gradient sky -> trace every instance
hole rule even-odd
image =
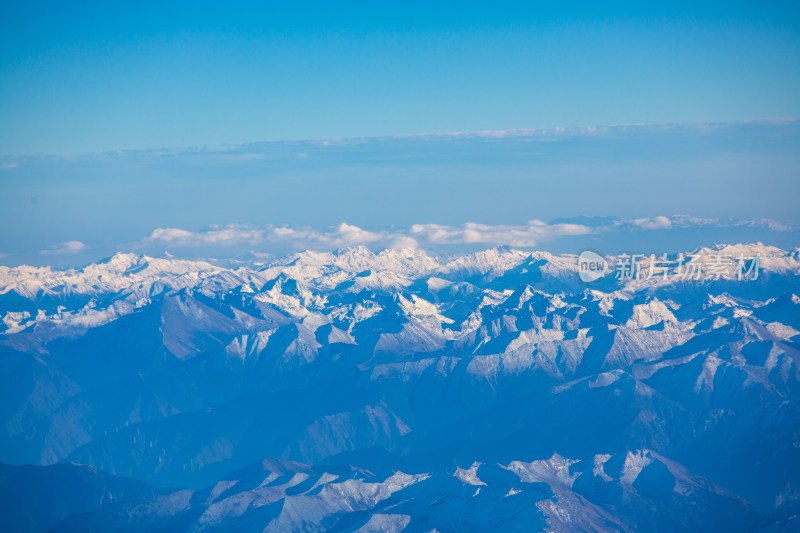
[[[796,2],[484,2],[480,3],[380,2],[271,2],[267,3],[207,2],[30,2],[2,2],[0,14],[0,154],[61,154],[162,147],[209,146],[271,140],[330,138],[428,132],[613,124],[748,120],[800,115],[800,5]]]
[[[421,245],[528,245],[573,252],[587,246],[661,252],[724,241],[765,241],[789,248],[800,245],[800,2],[672,2],[425,3],[407,2],[330,2],[221,3],[1,2],[0,7],[0,264],[79,264],[124,250],[194,256],[202,254],[221,256],[351,244],[388,245],[413,238]],[[581,228],[558,226],[580,215],[617,218],[612,231]],[[689,224],[676,213],[716,220]]]
[[[397,236],[414,238],[422,247],[450,243],[484,248],[503,244],[575,252],[589,245],[607,250],[672,251],[721,242],[764,242],[790,248],[798,245],[800,182],[800,119],[788,120],[518,131],[496,131],[479,134],[367,138],[330,141],[261,142],[222,149],[125,151],[79,156],[0,156],[0,255],[0,264],[79,264],[125,250],[161,255],[228,257],[253,250],[277,254],[299,249],[332,249],[357,243],[378,247],[393,245]],[[562,228],[558,224],[578,215],[620,218],[629,222],[598,234],[585,228]],[[679,214],[722,221],[670,225],[661,218]],[[415,226],[441,225],[452,236],[442,239]],[[740,224],[765,218],[792,226],[773,231],[768,224]],[[282,228],[286,238],[273,238],[274,227]],[[565,221],[593,227],[597,221]],[[530,227],[532,219],[553,223]],[[465,228],[465,223],[484,224],[483,228]]]

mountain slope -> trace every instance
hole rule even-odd
[[[693,257],[760,256],[757,279],[682,280],[678,254],[669,269],[647,279],[616,279],[613,274],[587,285],[578,276],[578,258],[500,248],[453,258],[436,258],[421,250],[386,250],[376,255],[362,246],[327,254],[304,252],[266,264],[227,268],[203,262],[119,254],[103,262],[72,270],[0,266],[0,461],[38,465],[87,464],[113,475],[181,489],[145,498],[148,504],[133,511],[120,502],[69,519],[58,526],[88,529],[128,517],[143,528],[200,529],[198,519],[216,504],[195,501],[193,495],[270,456],[320,477],[347,464],[366,473],[354,491],[371,495],[398,471],[415,479],[383,498],[346,511],[340,508],[352,495],[331,481],[330,499],[286,514],[271,503],[232,518],[224,513],[211,529],[274,527],[303,529],[307,516],[317,516],[316,528],[417,529],[439,527],[427,507],[438,501],[451,527],[484,524],[500,516],[507,528],[523,527],[519,517],[555,530],[693,530],[703,524],[716,528],[761,527],[792,518],[800,492],[800,263],[797,252],[756,245],[736,245],[691,251]],[[527,475],[538,488],[527,496],[505,496]],[[653,508],[682,517],[680,521],[653,518]],[[298,494],[279,493],[282,507]]]

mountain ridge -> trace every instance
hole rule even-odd
[[[0,377],[0,462],[47,467],[73,462],[157,486],[179,487],[178,491],[134,505],[99,506],[85,516],[72,513],[59,526],[65,531],[115,528],[117,519],[143,529],[212,530],[281,528],[438,530],[490,527],[490,516],[506,516],[508,528],[526,529],[523,522],[558,531],[595,529],[628,531],[691,529],[697,525],[736,530],[772,527],[792,518],[800,487],[800,371],[800,265],[798,253],[750,243],[693,250],[690,255],[760,255],[757,279],[684,280],[677,277],[678,265],[651,279],[617,279],[613,274],[590,284],[580,280],[578,256],[498,248],[459,257],[436,258],[421,250],[387,250],[376,254],[361,246],[330,253],[304,252],[258,265],[227,268],[206,262],[120,254],[80,269],[0,267]],[[360,485],[325,484],[325,512],[318,511],[316,495],[287,485],[260,504],[263,493],[240,487],[225,506],[194,502],[191,495],[223,482],[230,473],[270,457],[322,477],[332,468],[371,472]],[[346,511],[346,498],[388,490],[388,497]],[[391,491],[393,471],[417,481]],[[448,502],[441,519],[427,508],[437,501]],[[683,516],[668,519],[651,509]],[[197,521],[210,511],[213,521]],[[219,511],[230,504],[240,512]]]

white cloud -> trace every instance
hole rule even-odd
[[[742,225],[747,225],[747,226],[764,228],[775,231],[792,231],[796,228],[794,226],[770,219],[762,218],[758,219],[744,221]]]
[[[672,224],[678,227],[700,227],[710,225],[716,225],[720,222],[718,218],[705,218],[682,214],[678,214],[671,217]]]
[[[746,221],[723,219],[705,219],[681,215],[670,217],[663,216],[618,220],[604,226],[594,227],[573,223],[550,224],[539,220],[532,220],[523,225],[494,225],[469,222],[461,225],[415,224],[408,228],[374,231],[345,223],[322,229],[306,227],[274,226],[263,227],[234,224],[223,226],[214,226],[195,232],[177,228],[158,228],[145,238],[143,244],[156,244],[177,247],[197,247],[240,246],[304,250],[329,250],[351,246],[362,245],[384,248],[411,248],[450,245],[480,245],[488,247],[503,245],[528,248],[562,237],[630,231],[669,230],[675,228],[723,227],[753,225],[772,230],[782,230],[788,226],[769,220]]]
[[[415,239],[411,237],[402,235],[398,235],[390,243],[389,247],[395,249],[411,249],[419,247],[419,242]]]
[[[667,229],[671,228],[672,224],[671,220],[665,216],[658,216],[650,218],[640,218],[627,221],[624,221],[640,229],[650,230],[653,229]]]
[[[331,249],[359,245],[371,245],[394,248],[413,248],[429,245],[452,245],[465,244],[506,245],[526,247],[561,236],[587,234],[591,232],[590,228],[576,224],[547,224],[535,219],[524,226],[466,223],[460,226],[451,226],[435,224],[416,224],[407,229],[392,231],[371,231],[345,223],[322,230],[311,228],[295,228],[287,226],[269,226],[265,228],[241,225],[215,226],[202,231],[194,232],[176,228],[157,228],[145,239],[145,243],[157,243],[175,246],[222,246],[246,244],[251,245],[276,244],[298,249]]]
[[[151,241],[161,241],[168,242],[183,241],[194,238],[197,234],[185,230],[174,228],[158,228],[153,231],[147,239]]]
[[[353,225],[342,223],[326,230],[319,230],[308,228],[292,228],[287,226],[269,227],[266,236],[266,240],[273,243],[283,244],[296,248],[336,248],[364,244],[384,243],[391,238],[391,234],[387,232],[372,232]]]
[[[382,234],[369,232],[353,225],[349,225],[345,223],[340,223],[332,233],[335,239],[350,244],[360,244],[371,243],[381,239]]]
[[[796,116],[780,119],[766,119],[725,122],[666,123],[640,123],[570,127],[528,128],[493,130],[427,132],[369,137],[351,137],[310,140],[297,139],[280,141],[249,143],[233,145],[135,150],[118,150],[95,153],[67,154],[56,156],[62,161],[94,161],[121,158],[162,158],[201,155],[211,157],[218,161],[232,164],[266,160],[273,156],[272,148],[290,143],[297,145],[298,151],[292,154],[293,158],[307,158],[314,147],[341,146],[396,140],[418,140],[422,142],[446,139],[522,139],[534,141],[551,141],[565,138],[609,136],[633,136],[644,133],[675,130],[684,131],[704,131],[728,128],[740,125],[777,124],[789,124],[800,121]],[[17,165],[16,160],[0,164],[0,169],[10,169]]]
[[[742,227],[755,227],[772,231],[795,231],[795,226],[766,218],[756,219],[737,219],[728,217],[724,218],[713,217],[705,218],[682,214],[678,214],[670,217],[660,216],[617,221],[612,228],[604,228],[607,230],[621,228],[625,229],[642,230],[681,228],[693,228],[714,227],[719,228]]]
[[[157,228],[144,240],[150,242],[157,242],[177,246],[201,246],[216,245],[221,246],[248,243],[258,243],[264,240],[266,233],[264,229],[252,226],[231,224],[224,226],[211,226],[205,230],[197,232],[193,232],[177,228]]]
[[[577,224],[548,224],[538,220],[534,220],[523,226],[507,225],[491,225],[472,223],[467,223],[462,226],[448,226],[433,224],[418,224],[411,227],[410,231],[413,237],[419,242],[433,244],[472,244],[505,245],[528,247],[534,246],[538,243],[562,236],[571,235],[578,235],[591,233],[591,229],[585,226]]]
[[[87,250],[89,247],[85,244],[79,241],[67,241],[48,248],[39,252],[42,255],[53,255],[72,254],[81,252]]]

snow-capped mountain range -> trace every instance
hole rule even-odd
[[[1,505],[13,529],[25,531],[165,530],[176,531],[426,531],[549,530],[562,531],[794,530],[800,523],[800,253],[755,244],[692,250],[691,255],[759,256],[757,279],[688,280],[665,275],[641,279],[606,277],[588,284],[580,280],[578,257],[500,248],[444,259],[419,249],[372,251],[360,246],[331,253],[304,252],[262,264],[246,263],[236,266],[121,253],[98,263],[67,271],[44,267],[0,267],[0,462]]]

